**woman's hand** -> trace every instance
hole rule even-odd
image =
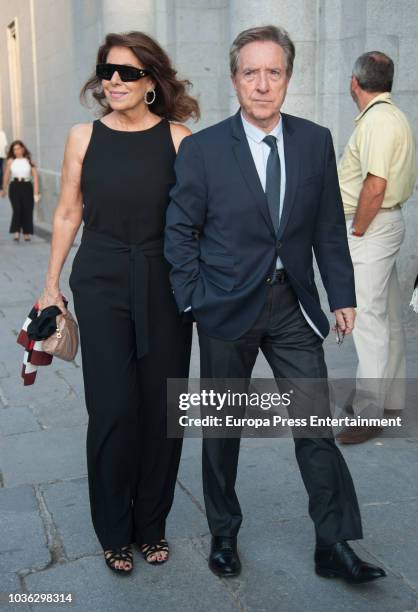
[[[1,191],[0,189],[0,197],[3,198],[6,196],[6,192],[3,188]]]
[[[40,311],[49,306],[55,305],[59,307],[62,313],[66,313],[66,309],[63,300],[62,295],[59,288],[51,288],[45,287],[43,292],[41,296],[38,300],[38,306]]]
[[[41,198],[41,193],[35,193],[34,196],[34,201],[37,205],[40,202]]]

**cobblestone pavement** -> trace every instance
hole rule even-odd
[[[219,580],[206,568],[209,537],[203,509],[199,439],[186,439],[176,495],[167,533],[172,549],[170,562],[161,567],[148,566],[136,551],[134,573],[123,581],[106,568],[90,521],[86,475],[85,440],[87,418],[83,399],[80,356],[72,364],[54,360],[52,365],[41,370],[34,386],[24,388],[19,375],[22,349],[14,342],[24,318],[42,288],[49,247],[48,241],[35,236],[30,244],[14,244],[8,232],[9,204],[0,200],[0,556],[0,593],[73,593],[73,604],[48,604],[47,610],[108,611],[136,610],[147,611],[273,611],[290,612],[327,610],[397,612],[418,609],[418,439],[383,439],[343,450],[356,484],[364,522],[365,539],[353,545],[363,557],[383,565],[389,577],[372,584],[354,587],[342,582],[318,578],[313,571],[313,528],[307,512],[307,499],[295,461],[291,439],[242,440],[238,486],[244,516],[239,542],[243,566],[240,579]],[[350,339],[338,350],[330,339],[325,343],[331,375],[348,377],[354,373],[355,357]],[[408,360],[411,376],[416,376],[418,361],[418,342],[414,333],[409,340]],[[3,596],[2,610],[41,610],[42,605],[8,604]],[[256,364],[255,376],[271,376],[262,358]],[[67,280],[74,249],[72,249],[61,288],[70,295]],[[198,353],[194,345],[192,375],[198,376]]]

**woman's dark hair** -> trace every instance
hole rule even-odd
[[[20,140],[15,140],[10,144],[7,156],[7,159],[16,159],[16,156],[15,156],[13,151],[15,146],[19,145],[23,148],[24,152],[23,154],[25,158],[27,158],[30,164],[33,168],[35,165],[31,158],[31,154],[24,143]]]
[[[157,42],[143,32],[132,31],[125,33],[109,33],[100,47],[97,56],[97,63],[106,63],[108,54],[112,47],[116,46],[129,48],[141,63],[144,68],[150,71],[150,77],[156,82],[155,93],[155,101],[149,106],[152,112],[169,120],[185,121],[192,117],[199,119],[200,115],[199,106],[196,99],[187,94],[187,90],[192,84],[187,80],[180,80],[176,78],[176,72],[173,68],[169,57]],[[113,111],[107,101],[101,85],[101,80],[94,74],[87,80],[80,93],[80,99],[82,103],[86,103],[88,91],[102,108],[102,117]]]

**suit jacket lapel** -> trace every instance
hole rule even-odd
[[[267,198],[261,184],[242,123],[239,110],[231,119],[232,125],[232,134],[234,139],[233,146],[233,150],[244,179],[252,193],[271,232],[275,234],[268,206]]]
[[[295,133],[289,122],[289,118],[286,114],[282,114],[285,163],[286,175],[286,188],[285,195],[278,233],[278,238],[282,237],[289,219],[291,211],[295,201],[296,190],[298,185],[300,164],[300,153],[297,146]]]

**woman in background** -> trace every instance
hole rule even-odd
[[[23,232],[25,241],[30,241],[30,235],[33,234],[33,219],[34,199],[38,202],[40,198],[39,187],[39,180],[36,167],[31,158],[31,154],[23,142],[19,140],[15,140],[10,146],[4,170],[1,196],[4,197],[9,186],[9,197],[12,207],[13,213],[9,232],[14,234],[14,240],[18,242],[20,238],[20,232]]]
[[[175,182],[174,163],[179,144],[191,132],[186,127],[173,122],[199,116],[198,103],[186,93],[188,81],[179,81],[167,55],[155,41],[139,31],[124,34],[109,34],[98,51],[96,73],[82,89],[82,100],[89,91],[102,107],[101,119],[72,127],[66,146],[62,175],[62,191],[54,219],[51,252],[45,287],[40,303],[41,309],[54,303],[64,310],[59,284],[61,270],[82,220],[84,224],[82,242],[74,260],[70,280],[80,332],[86,404],[89,417],[87,437],[87,458],[90,501],[93,524],[109,567],[123,576],[133,568],[132,542],[137,542],[147,562],[159,565],[168,559],[169,550],[165,535],[165,523],[172,504],[183,440],[167,437],[167,378],[187,378],[190,358],[192,325],[183,321],[177,310],[169,281],[169,265],[163,255],[163,236],[170,189]]]

